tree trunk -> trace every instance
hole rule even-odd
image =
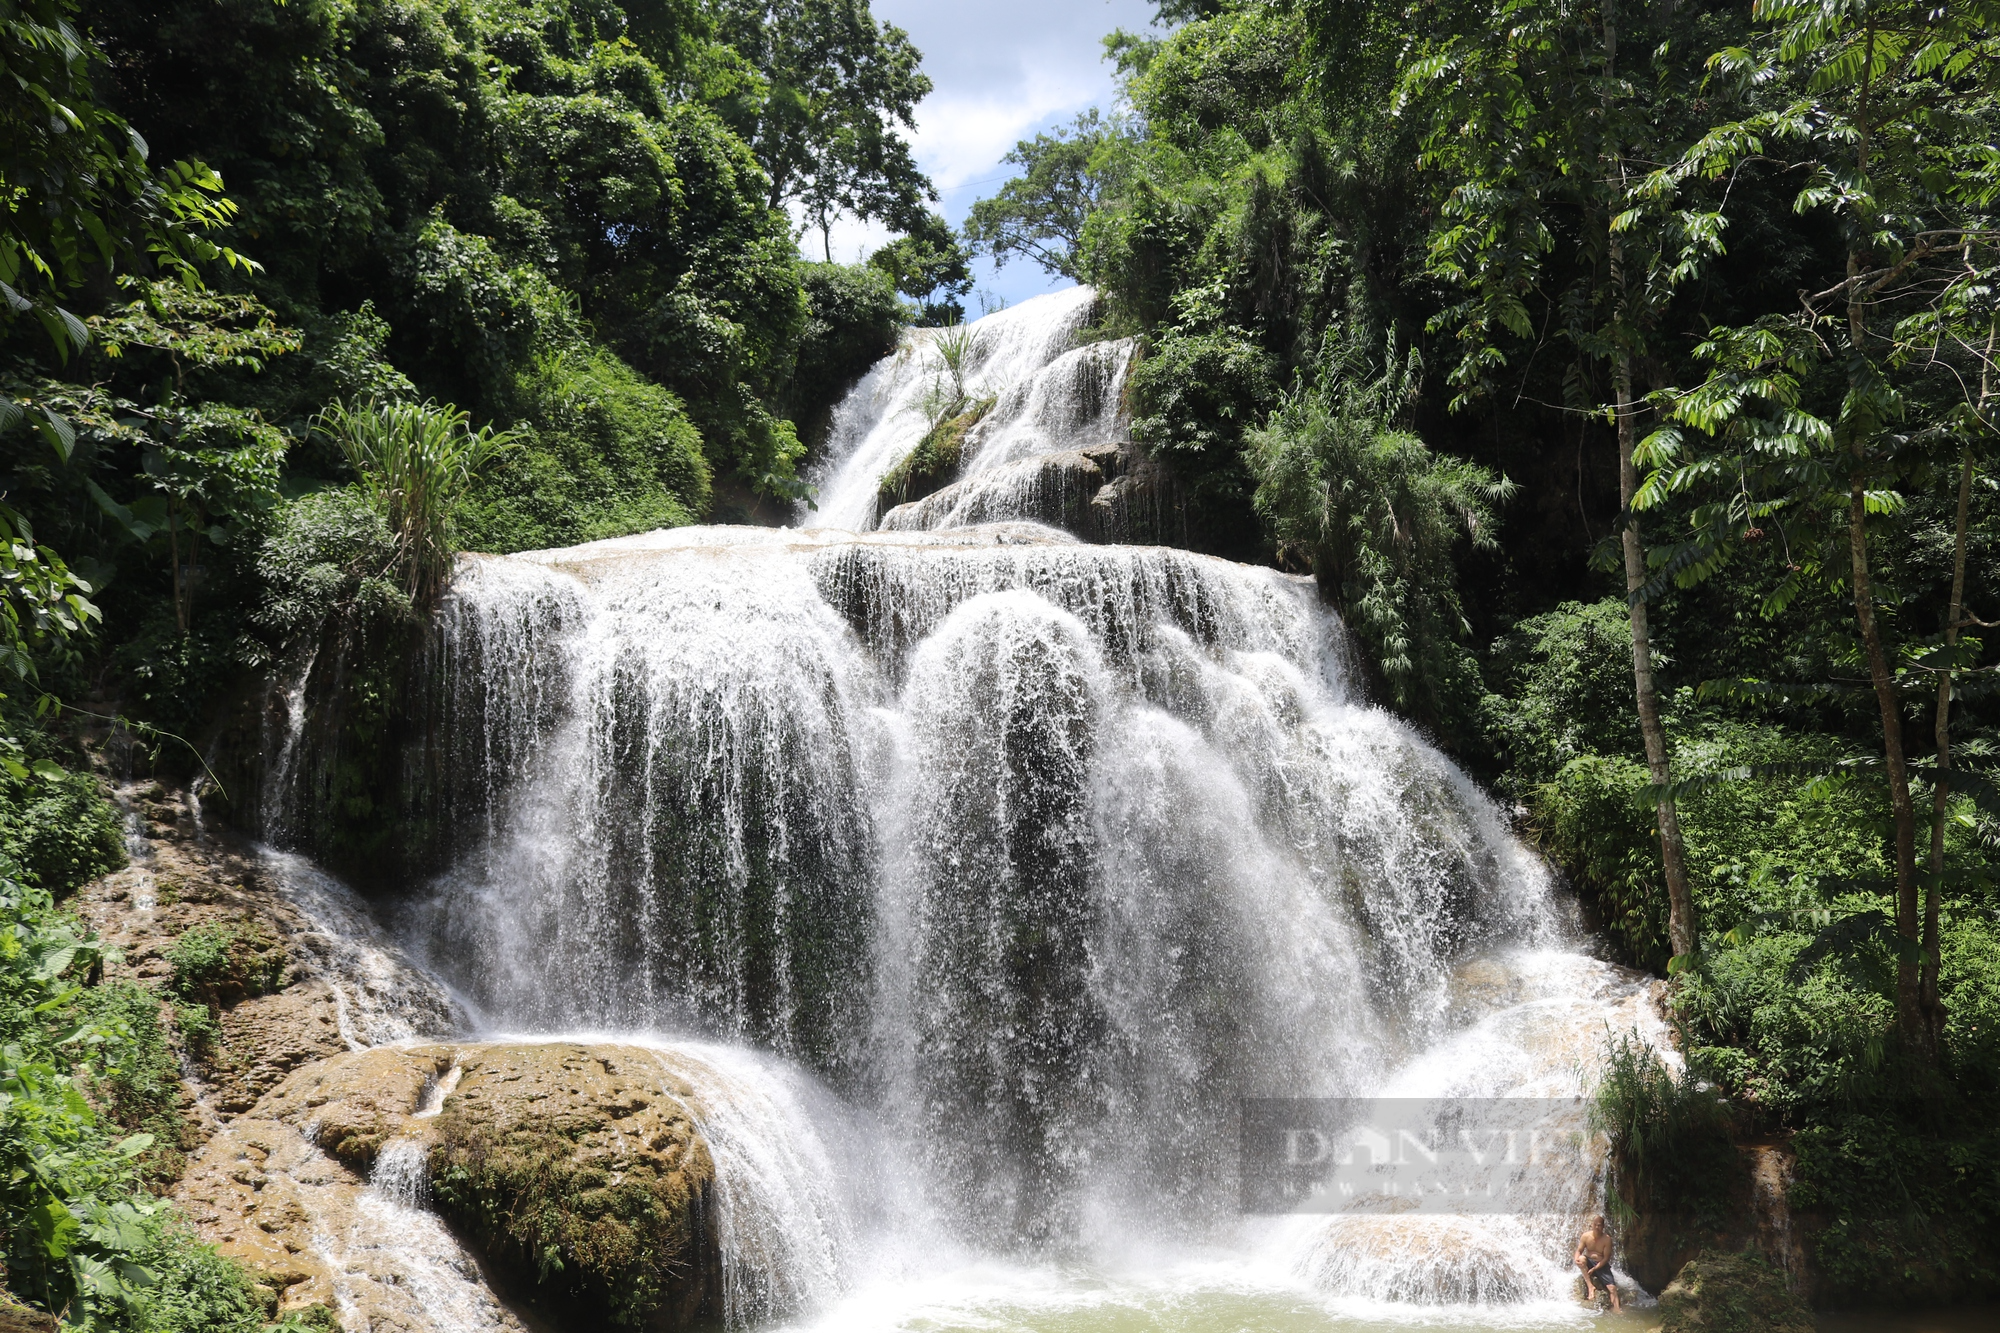
[[[1901,727],[1900,704],[1875,614],[1867,557],[1864,481],[1858,466],[1863,450],[1858,439],[1851,445],[1858,465],[1850,480],[1849,538],[1855,608],[1883,726],[1885,764],[1890,787],[1896,850],[1896,928],[1910,952],[1921,949],[1920,916],[1915,867],[1916,828]],[[1898,957],[1896,1010],[1899,1033],[1907,1051],[1928,1061],[1935,1053],[1925,1038],[1928,1032],[1920,999],[1920,974],[1917,962],[1906,952]]]
[[[1941,1041],[1945,1018],[1940,989],[1941,954],[1940,917],[1945,828],[1950,798],[1950,708],[1954,673],[1949,660],[1939,675],[1935,718],[1936,772],[1933,788],[1933,818],[1929,863],[1931,878],[1925,889],[1923,924],[1923,952],[1919,999],[1929,1044],[1934,1047]],[[1947,653],[1958,644],[1962,618],[1967,555],[1967,533],[1973,464],[1972,450],[1969,445],[1963,451],[1956,515],[1953,578],[1944,638]]]
[[[1614,364],[1615,415],[1623,525],[1621,539],[1631,631],[1635,696],[1651,782],[1662,789],[1671,781],[1671,761],[1658,707],[1651,659],[1648,608],[1640,593],[1647,581],[1645,554],[1637,517],[1631,506],[1637,487],[1631,348],[1622,340],[1630,335],[1622,235],[1608,227],[1618,208],[1607,209],[1607,255],[1618,307]],[[1659,800],[1655,813],[1668,896],[1668,938],[1670,954],[1677,958],[1691,956],[1698,946],[1698,925],[1687,876],[1684,845],[1674,802],[1670,797]],[[1607,87],[1615,76],[1618,45],[1617,0],[1603,0],[1603,68]],[[1607,143],[1621,191],[1625,175],[1622,151],[1609,137],[1610,101],[1606,93]]]
[[[176,506],[170,502],[168,508],[168,519],[172,581],[172,593],[178,631],[183,635],[187,634],[189,617],[183,587],[183,576],[176,518]]]
[[[1916,827],[1901,726],[1900,702],[1876,618],[1868,563],[1865,496],[1866,442],[1856,433],[1848,438],[1854,469],[1850,475],[1849,534],[1854,604],[1883,728],[1885,766],[1890,788],[1895,842],[1896,930],[1905,943],[1898,956],[1896,1002],[1898,1036],[1906,1052],[1929,1064],[1937,1052],[1928,1041],[1920,988],[1921,926],[1915,862]],[[1866,266],[1866,229],[1862,226],[1851,243],[1847,258],[1850,352],[1866,357],[1869,335],[1860,277]],[[1867,181],[1871,148],[1870,100],[1875,28],[1870,18],[1863,45],[1863,78],[1857,115],[1856,176]]]
[[[1630,355],[1622,349],[1616,353],[1616,412],[1621,496],[1626,518],[1621,537],[1630,618],[1635,696],[1652,784],[1663,787],[1671,781],[1671,762],[1660,716],[1651,663],[1648,605],[1639,594],[1647,580],[1645,556],[1638,520],[1630,505],[1637,487]],[[1668,896],[1668,940],[1672,956],[1691,956],[1698,946],[1698,925],[1687,876],[1684,845],[1674,802],[1668,797],[1657,802],[1656,817]]]

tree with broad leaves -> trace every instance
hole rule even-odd
[[[96,503],[129,540],[161,551],[169,561],[177,626],[185,634],[191,622],[196,564],[201,541],[224,546],[279,497],[278,485],[289,440],[255,411],[198,396],[188,378],[224,371],[260,372],[271,357],[297,350],[298,334],[278,326],[271,312],[253,298],[190,288],[171,280],[126,280],[125,288],[134,299],[90,320],[88,328],[107,356],[115,360],[149,359],[159,370],[152,394],[144,400],[118,397],[99,386],[72,385],[49,381],[15,386],[15,392],[31,408],[109,443],[131,445],[139,451],[141,495],[122,504],[91,479],[84,484]]]
[[[768,203],[774,209],[795,203],[810,226],[820,229],[829,263],[831,223],[840,215],[883,221],[900,232],[920,229],[927,201],[936,201],[936,190],[917,166],[897,126],[913,130],[915,107],[933,86],[920,69],[921,56],[902,29],[875,21],[865,0],[721,0],[717,33],[766,78],[765,95],[739,127],[769,176]]]
[[[943,217],[929,212],[916,229],[873,252],[867,264],[890,275],[899,293],[918,303],[916,322],[919,326],[940,327],[964,321],[962,298],[972,287],[968,253]]]
[[[1814,582],[1851,596],[1860,648],[1882,727],[1883,769],[1893,816],[1897,1030],[1905,1051],[1922,1062],[1935,1062],[1945,1017],[1938,989],[1943,838],[1933,830],[1930,873],[1918,871],[1919,822],[1912,783],[1929,780],[1939,823],[1952,788],[1990,803],[1996,794],[1984,777],[1950,768],[1949,715],[1953,677],[1970,665],[1964,580],[1967,502],[1957,504],[1953,589],[1942,644],[1893,661],[1893,600],[1880,597],[1871,565],[1871,532],[1906,507],[1909,488],[1946,475],[1967,498],[1976,459],[1994,439],[1995,282],[2000,271],[2000,4],[1992,0],[1758,0],[1758,39],[1710,58],[1711,86],[1777,89],[1767,110],[1716,125],[1644,187],[1663,196],[1702,181],[1728,181],[1753,162],[1796,179],[1795,210],[1828,218],[1842,239],[1837,256],[1790,313],[1713,331],[1696,354],[1710,369],[1703,383],[1659,395],[1668,423],[1642,443],[1639,462],[1652,470],[1633,503],[1644,510],[1681,494],[1698,498],[1687,538],[1664,553],[1653,586],[1696,584],[1774,529],[1788,575],[1765,605],[1773,615]],[[1934,689],[1938,756],[1927,766],[1913,765],[1904,737],[1905,709]]]
[[[975,202],[964,227],[970,249],[991,255],[997,267],[1017,256],[1031,260],[1050,273],[1078,281],[1082,278],[1079,252],[1087,219],[1104,198],[1113,167],[1112,155],[1128,133],[1126,126],[1092,108],[1070,124],[1019,142],[1002,160],[1022,170],[993,197]]]
[[[1673,767],[1653,673],[1647,557],[1632,499],[1640,478],[1634,460],[1640,412],[1634,379],[1674,294],[1721,246],[1721,217],[1660,190],[1649,167],[1677,156],[1709,123],[1687,92],[1701,69],[1685,52],[1694,20],[1671,7],[1602,0],[1520,0],[1501,6],[1470,6],[1443,16],[1404,62],[1395,105],[1399,114],[1420,116],[1426,129],[1421,165],[1443,176],[1448,189],[1430,247],[1429,268],[1464,294],[1432,322],[1455,337],[1461,354],[1448,379],[1458,389],[1454,407],[1497,390],[1497,375],[1508,362],[1507,343],[1533,347],[1552,325],[1574,351],[1568,409],[1612,424],[1624,505],[1619,544],[1629,604],[1635,705],[1654,786],[1666,792]],[[1671,797],[1662,795],[1655,810],[1668,903],[1668,942],[1675,958],[1692,957],[1700,939],[1678,815]],[[1559,236],[1575,241],[1557,258]]]
[[[248,270],[252,263],[203,235],[225,224],[235,213],[216,174],[198,161],[151,167],[146,143],[124,120],[99,103],[92,86],[92,69],[103,57],[72,25],[78,6],[71,0],[12,0],[0,17],[0,161],[0,320],[35,317],[64,361],[88,342],[87,326],[61,303],[97,269],[144,268],[199,286],[199,264],[214,260]],[[20,420],[15,404],[0,398],[0,430]],[[52,423],[41,423],[60,453],[65,451],[63,431]]]

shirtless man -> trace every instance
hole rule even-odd
[[[1613,1313],[1621,1312],[1620,1298],[1611,1274],[1612,1244],[1604,1215],[1597,1215],[1577,1243],[1574,1261],[1584,1277],[1589,1301],[1594,1303],[1597,1295],[1597,1284],[1601,1282],[1610,1296]]]

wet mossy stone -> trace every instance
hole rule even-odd
[[[1759,1256],[1745,1253],[1729,1254],[1704,1249],[1691,1259],[1660,1295],[1660,1309],[1664,1317],[1661,1333],[1815,1333],[1816,1324],[1806,1307],[1786,1288],[1782,1274]]]
[[[566,1328],[632,1328],[662,1332],[703,1325],[720,1313],[720,1259],[709,1227],[714,1165],[686,1107],[694,1089],[657,1054],[642,1049],[551,1044],[466,1051],[459,1077],[431,1131],[430,1173],[432,1202],[447,1219],[473,1238],[499,1271],[515,1274],[514,1294],[532,1309]]]
[[[883,512],[900,504],[926,497],[949,485],[956,477],[962,461],[964,439],[968,432],[984,418],[997,399],[983,398],[973,402],[966,410],[936,424],[903,459],[890,469],[879,485],[878,500]]]

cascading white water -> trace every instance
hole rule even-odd
[[[967,439],[959,488],[882,520],[879,485],[926,430],[916,406],[935,368],[925,332],[875,368],[840,408],[814,529],[692,528],[462,564],[442,616],[429,752],[442,767],[449,868],[404,905],[398,927],[482,1030],[553,1037],[608,1033],[658,1050],[715,1160],[724,1311],[733,1327],[793,1318],[832,1328],[1319,1328],[1416,1309],[1447,1325],[1570,1323],[1564,1246],[1603,1189],[1591,1155],[1526,1170],[1522,1214],[1245,1217],[1238,1210],[1237,1116],[1242,1097],[1557,1098],[1581,1130],[1591,1071],[1611,1034],[1661,1035],[1648,984],[1580,953],[1543,867],[1474,784],[1409,728],[1355,693],[1341,629],[1308,581],[1167,548],[1086,545],[1037,523],[968,523],[1024,513],[1044,460],[1120,438],[1126,344],[1075,345],[1095,298],[1081,289],[1033,301],[975,324],[967,387],[997,404]],[[386,1152],[375,1192],[410,1210]]]
[[[964,386],[969,398],[993,397],[995,404],[964,441],[964,475],[991,483],[983,489],[970,488],[938,518],[888,525],[935,529],[1021,516],[1024,511],[1004,498],[1025,484],[1018,465],[1035,457],[1120,440],[1125,436],[1121,392],[1133,350],[1130,339],[1076,345],[1096,306],[1096,293],[1081,287],[1039,297],[972,323]],[[812,478],[818,489],[817,510],[801,515],[805,521],[837,529],[867,530],[882,522],[877,491],[885,476],[919,444],[931,424],[922,401],[944,371],[933,330],[911,330],[896,352],[876,365],[836,410],[825,463]]]
[[[756,1206],[815,1220],[802,1247],[775,1253],[768,1225],[739,1257],[740,1309],[849,1311],[836,1292],[912,1292],[908,1254],[946,1244],[972,1272],[993,1255],[1103,1264],[1130,1252],[1227,1254],[1317,1294],[1364,1300],[1551,1302],[1565,1286],[1558,1234],[1598,1197],[1591,1168],[1548,1181],[1543,1221],[1465,1217],[1420,1242],[1372,1217],[1247,1222],[1236,1213],[1234,1110],[1242,1096],[1576,1094],[1606,1035],[1652,1021],[1637,981],[1558,947],[1565,934],[1542,867],[1476,787],[1408,727],[1352,695],[1340,628],[1305,580],[1169,549],[1089,546],[1024,523],[932,534],[691,528],[463,565],[445,613],[443,663],[453,682],[441,727],[498,742],[447,746],[491,767],[455,787],[484,795],[453,822],[481,833],[404,921],[411,937],[487,1021],[515,1031],[668,1031],[707,1040],[710,1063],[754,1046],[815,1074],[876,1136],[851,1154],[798,1146],[852,1136],[798,1098],[751,1126],[735,1111],[702,1121],[744,1202],[808,1188],[816,1203]],[[857,1205],[854,1173],[882,1186]]]

